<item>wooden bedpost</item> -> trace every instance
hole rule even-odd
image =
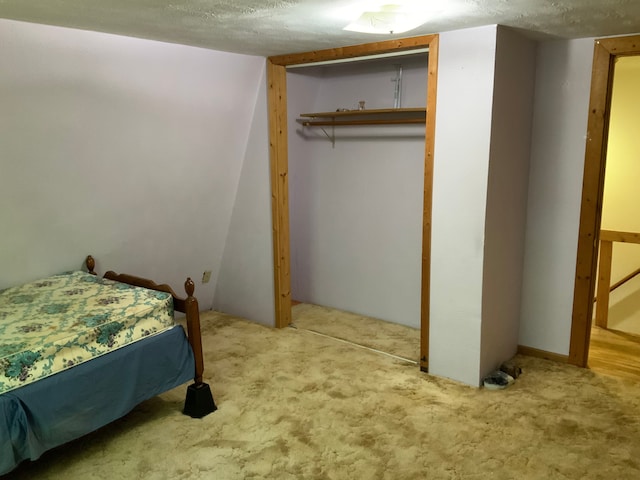
[[[202,348],[201,331],[199,315],[199,307],[197,299],[193,296],[195,285],[192,279],[188,278],[185,283],[185,290],[187,294],[185,304],[188,338],[194,354],[195,364],[195,375],[194,380],[195,384],[201,384],[204,369],[204,365]]]
[[[87,267],[88,273],[93,274],[91,275],[96,275],[96,272],[94,271],[95,267],[95,262],[94,258],[90,255],[88,255],[85,262]]]
[[[194,296],[195,283],[189,277],[185,282],[185,290],[187,294],[187,298],[178,297],[169,285],[165,284],[158,285],[152,280],[127,274],[118,274],[113,271],[108,271],[104,274],[104,278],[158,291],[169,293],[173,298],[174,311],[185,313],[186,317],[188,340],[194,356],[194,383],[188,387],[183,413],[195,418],[200,418],[212,412],[217,410],[209,385],[203,382],[204,363],[198,301]],[[88,255],[86,262],[89,273],[94,274],[95,261]]]
[[[209,385],[202,381],[204,366],[198,301],[193,295],[195,286],[190,277],[185,281],[185,290],[188,296],[185,300],[185,311],[186,317],[188,338],[194,354],[195,370],[194,383],[188,387],[183,413],[195,418],[201,418],[217,409]]]

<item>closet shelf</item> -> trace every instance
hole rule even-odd
[[[346,126],[369,125],[410,124],[424,124],[426,120],[426,108],[398,108],[394,109],[381,109],[355,110],[328,112],[306,113],[300,114],[299,122],[304,126]]]

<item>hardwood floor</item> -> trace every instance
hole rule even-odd
[[[595,371],[606,374],[635,381],[640,381],[640,336],[614,330],[608,330],[594,326],[591,333],[591,337],[588,363],[590,368]]]

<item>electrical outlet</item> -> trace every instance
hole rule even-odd
[[[202,283],[205,284],[209,282],[211,278],[212,271],[204,271],[202,278]]]

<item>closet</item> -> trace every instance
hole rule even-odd
[[[289,137],[289,195],[291,274],[292,300],[327,306],[420,329],[420,303],[423,179],[424,166],[426,90],[428,53],[414,55],[291,69],[287,73]],[[393,108],[396,102],[406,108]]]
[[[277,326],[286,326],[291,320],[290,299],[327,306],[421,329],[421,367],[426,370],[428,343],[428,290],[432,163],[437,55],[437,35],[414,38],[411,45],[396,41],[328,51],[269,58],[270,137],[272,174]],[[299,68],[282,68],[321,59],[346,58],[350,62],[305,65]],[[398,52],[404,49],[406,54],[372,59],[363,53]]]

